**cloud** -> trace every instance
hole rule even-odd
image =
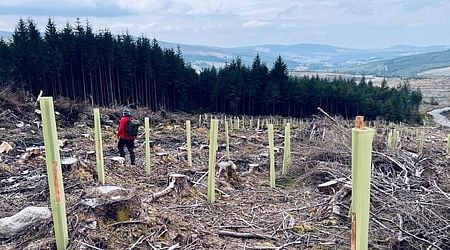
[[[314,42],[359,47],[377,47],[402,43],[435,43],[445,41],[450,45],[450,34],[446,31],[450,25],[450,0],[300,0],[244,0],[217,0],[213,1],[195,0],[0,0],[0,30],[12,31],[20,18],[31,18],[37,22],[39,29],[43,30],[50,16],[60,28],[68,21],[73,24],[78,16],[83,23],[88,19],[94,30],[109,29],[114,33],[122,33],[127,31],[131,34],[138,36],[142,34],[152,36],[158,39],[180,43],[200,44],[231,47],[243,45],[277,43],[289,44],[307,42]],[[369,35],[375,39],[365,39]]]
[[[127,15],[132,14],[125,9],[121,8],[113,1],[87,0],[48,0],[40,1],[22,0],[14,1],[8,0],[6,1],[0,1],[0,15],[8,15],[33,16],[37,15],[50,16],[64,16],[71,17],[92,16],[107,17]]]
[[[405,28],[417,28],[422,26],[425,24],[422,22],[412,22],[414,23],[409,23],[405,25]]]
[[[155,0],[116,0],[116,4],[120,9],[125,10],[132,13],[143,13],[141,14],[158,11],[166,9],[171,6],[172,2],[173,1],[167,0],[163,1]]]
[[[253,20],[249,20],[251,21],[244,22],[242,25],[243,28],[258,28],[267,26],[269,23],[265,21]]]

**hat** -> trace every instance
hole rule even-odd
[[[126,108],[124,108],[123,111],[123,115],[131,115],[131,113],[130,109]]]

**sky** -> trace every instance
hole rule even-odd
[[[127,32],[136,36],[142,35],[162,41],[184,44],[192,44],[225,47],[235,47],[249,45],[315,43],[355,48],[383,48],[395,45],[450,45],[450,0],[290,0],[114,0],[0,0],[0,31],[13,31],[19,19],[33,19],[43,31],[49,17],[61,28],[69,21],[73,25],[78,17],[82,23],[89,22],[95,30],[108,29],[114,33],[119,34]]]

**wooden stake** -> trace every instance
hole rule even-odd
[[[351,215],[351,250],[356,250],[356,219],[356,215],[357,214],[353,213]]]
[[[57,136],[56,123],[55,119],[53,101],[52,97],[40,97],[40,104],[42,120],[44,142],[46,159],[47,173],[50,196],[55,236],[57,248],[59,250],[67,248],[69,240],[68,236],[64,189],[62,175],[59,147],[57,140]]]
[[[362,129],[364,126],[364,116],[356,116],[355,124],[355,128]]]

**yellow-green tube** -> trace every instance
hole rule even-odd
[[[191,167],[192,167],[192,158],[191,141],[191,125],[190,120],[187,120],[186,123],[186,134],[187,152],[187,156],[188,166]]]
[[[40,97],[40,103],[43,131],[47,171],[48,182],[50,194],[50,198],[56,243],[57,249],[59,250],[67,248],[69,240],[68,236],[64,189],[62,175],[61,164],[59,150],[59,146],[57,142],[57,133],[53,102],[52,97]]]
[[[207,200],[210,204],[215,202],[215,171],[216,157],[217,137],[218,125],[218,121],[214,119],[211,120],[210,133],[209,155],[208,174],[208,189]]]
[[[146,174],[149,175],[150,175],[150,151],[149,132],[149,119],[150,118],[146,117],[144,119],[145,141],[145,166]]]
[[[99,108],[94,108],[94,121],[95,141],[95,146],[97,165],[97,174],[99,182],[104,185],[105,184],[104,163],[103,155],[102,140],[101,128],[100,119],[100,115]]]
[[[282,171],[282,175],[285,175],[287,171],[287,169],[290,164],[291,151],[290,146],[290,123],[286,123],[285,127],[285,131],[284,150],[283,162]]]
[[[225,122],[225,132],[226,148],[226,158],[228,159],[230,158],[229,151],[229,137],[228,124],[229,123]]]
[[[352,130],[352,207],[351,212],[356,215],[356,250],[364,250],[368,249],[368,237],[369,215],[371,173],[372,155],[372,143],[375,131],[374,129],[366,128],[359,129],[354,127]]]
[[[275,165],[274,146],[274,137],[273,124],[269,124],[267,125],[268,129],[268,133],[269,147],[269,152],[270,170],[270,174],[269,178],[270,182],[270,187],[275,188]]]

